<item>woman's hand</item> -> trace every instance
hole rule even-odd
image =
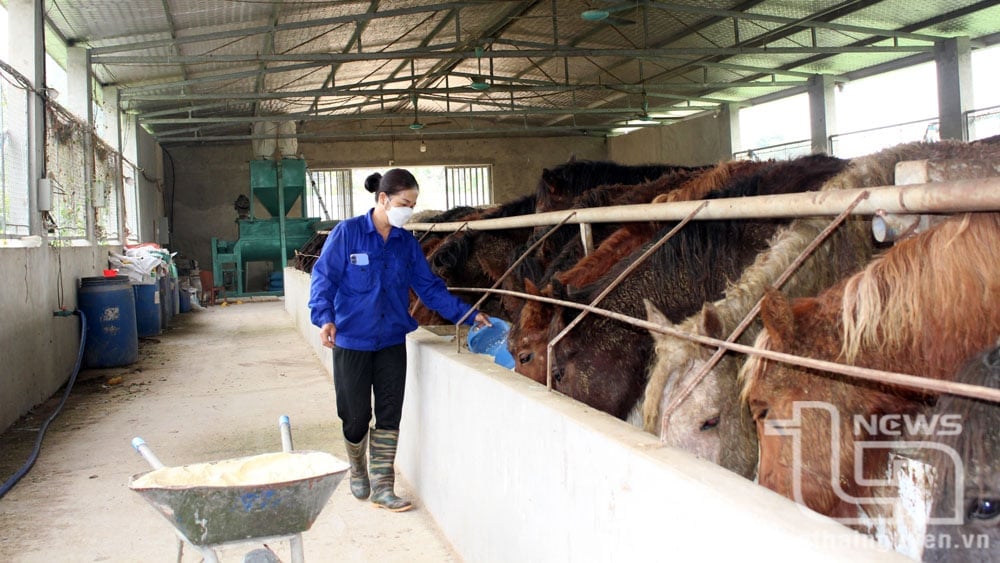
[[[333,349],[334,347],[336,328],[333,323],[326,323],[321,327],[320,334],[321,343],[325,347]]]
[[[484,312],[478,312],[475,317],[474,324],[476,328],[481,328],[489,326],[493,326],[488,317]]]

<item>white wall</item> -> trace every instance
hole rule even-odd
[[[408,375],[397,467],[419,496],[419,509],[430,511],[462,558],[469,561],[747,560],[767,557],[767,561],[904,561],[904,557],[878,549],[873,541],[719,467],[678,450],[662,447],[656,437],[562,396],[494,364],[489,357],[457,351],[454,341],[421,329],[408,337]],[[285,272],[286,308],[313,347],[319,348],[317,330],[308,323],[306,274],[290,269]],[[328,367],[329,350],[319,353]]]

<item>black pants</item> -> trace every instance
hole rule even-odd
[[[374,391],[374,409],[377,429],[398,430],[401,418],[406,376],[406,348],[405,343],[373,352],[353,350],[337,347],[333,351],[333,362],[334,382],[338,415],[341,419],[345,438],[352,443],[359,443],[368,431],[372,413],[372,395]]]

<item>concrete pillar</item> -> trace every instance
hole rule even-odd
[[[12,30],[16,28],[17,32],[8,34],[10,64],[28,79],[37,90],[45,85],[44,29],[43,0],[9,0],[7,4],[8,18]],[[27,116],[28,122],[28,141],[29,205],[32,210],[37,210],[37,188],[38,180],[45,176],[44,142],[45,122],[44,100],[36,94],[29,97]],[[40,220],[34,214],[31,229],[32,234],[45,235],[45,231]]]
[[[118,86],[103,86],[101,105],[105,117],[100,135],[110,144],[119,150],[121,149],[120,132],[119,91]]]
[[[819,153],[832,154],[832,147],[830,141],[830,135],[836,131],[836,113],[834,89],[836,85],[832,76],[826,75],[813,75],[808,81],[811,140],[811,152],[815,154]]]
[[[719,157],[723,159],[732,159],[733,155],[741,148],[739,116],[739,108],[738,104],[732,103],[721,105],[720,111],[716,117],[719,123],[720,154]]]
[[[969,140],[969,133],[966,122],[966,112],[973,108],[973,97],[970,41],[968,37],[955,37],[939,41],[935,46],[935,60],[937,68],[937,81],[940,125],[939,130],[941,139],[952,139]]]
[[[90,52],[88,48],[78,47],[68,47],[67,52],[67,72],[68,92],[64,93],[63,103],[66,108],[82,120],[92,123],[92,99],[90,57]]]

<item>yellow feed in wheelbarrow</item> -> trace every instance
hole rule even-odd
[[[130,485],[133,489],[154,488],[233,486],[249,486],[291,482],[343,471],[349,467],[347,463],[323,452],[302,452],[290,453],[278,452],[233,459],[157,469],[137,477]]]

